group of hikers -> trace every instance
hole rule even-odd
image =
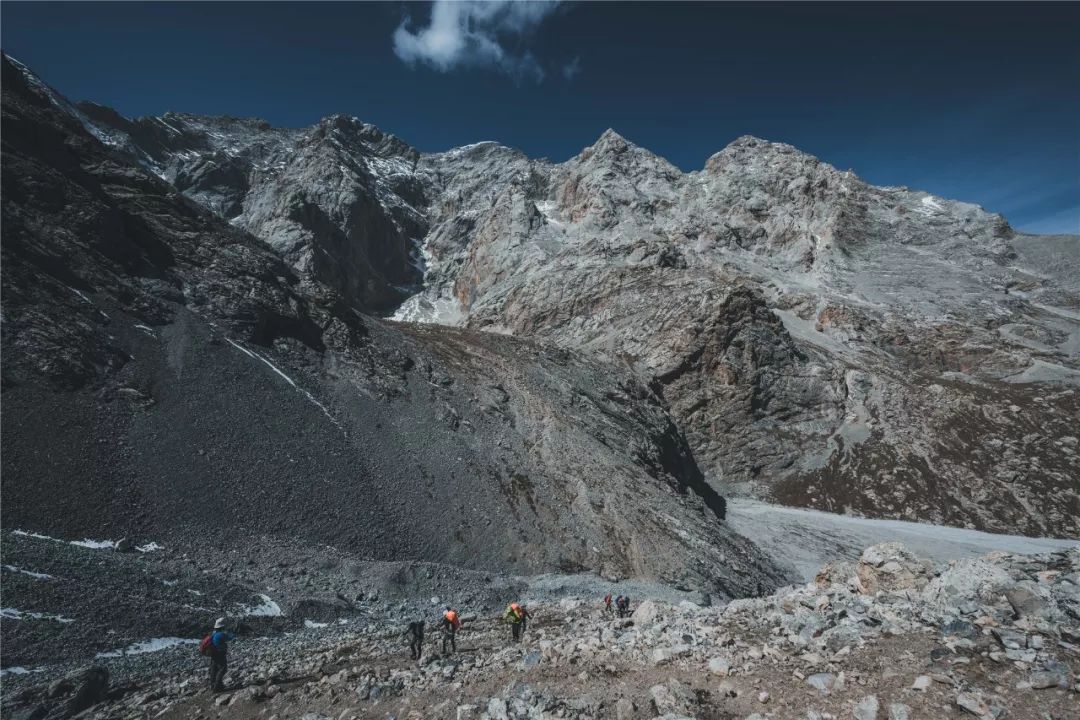
[[[225,689],[224,680],[228,665],[228,643],[235,639],[235,635],[226,630],[226,618],[217,618],[212,631],[201,640],[198,651],[209,658],[209,684],[212,692],[220,692]],[[462,626],[462,619],[456,609],[447,604],[437,625],[442,637],[442,655],[457,653],[456,636]],[[516,601],[508,605],[501,618],[502,622],[510,626],[510,642],[521,643],[528,623],[532,616],[524,604]],[[413,660],[421,660],[425,631],[425,622],[421,620],[409,622],[404,635],[408,640],[410,656]],[[624,617],[629,614],[629,597],[619,594],[614,600],[610,593],[604,597],[604,613]]]
[[[456,639],[457,632],[462,628],[462,620],[457,610],[448,605],[444,610],[437,626],[442,636],[442,653],[445,655],[457,652]],[[514,602],[508,605],[502,617],[502,621],[511,627],[511,642],[521,642],[528,621],[532,616],[522,603]],[[421,619],[408,624],[405,634],[409,642],[410,657],[415,660],[421,660],[425,629],[425,624]]]
[[[620,594],[614,598],[610,592],[604,597],[605,611],[608,615],[613,615],[617,614],[619,618],[626,618],[630,613],[630,600],[629,596]]]

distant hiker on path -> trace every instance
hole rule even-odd
[[[447,646],[451,647],[451,653],[456,653],[456,633],[461,627],[461,623],[457,611],[450,606],[446,606],[440,626],[443,636],[442,649],[443,655],[447,654]]]
[[[614,614],[613,602],[613,598],[611,593],[607,593],[604,598],[604,610],[605,614],[610,615]]]
[[[228,642],[235,640],[235,635],[225,630],[226,621],[223,617],[217,619],[214,624],[214,630],[200,641],[199,652],[210,659],[209,672],[209,683],[211,692],[220,692],[224,690],[224,678],[226,674],[228,665],[227,657],[228,651]]]
[[[504,615],[504,621],[511,625],[513,642],[520,642],[528,620],[531,617],[527,609],[521,604],[514,602],[509,605]]]
[[[619,618],[623,618],[630,614],[630,598],[627,596],[619,595],[616,600],[616,606]]]
[[[424,625],[423,621],[414,621],[409,623],[406,633],[409,639],[410,656],[413,660],[421,660],[422,649],[424,637]]]

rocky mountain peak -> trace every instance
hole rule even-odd
[[[419,153],[407,143],[396,136],[385,132],[373,124],[364,122],[354,116],[339,114],[333,114],[319,121],[313,129],[311,137],[318,141],[325,139],[335,139],[351,147],[360,146],[380,157],[401,156],[414,160],[419,157]]]
[[[706,161],[704,169],[707,174],[719,174],[730,170],[736,172],[746,172],[746,168],[760,168],[767,167],[779,171],[807,173],[822,167],[832,172],[838,172],[831,166],[821,162],[817,157],[802,151],[789,144],[765,140],[751,135],[743,135],[730,143]]]
[[[617,153],[624,152],[628,149],[636,146],[612,128],[608,128],[602,133],[594,144],[589,149],[593,154],[606,153]]]
[[[662,167],[665,172],[674,175],[682,175],[681,171],[662,157],[628,140],[610,127],[598,139],[594,144],[586,148],[574,158],[568,164],[591,165],[621,165],[625,166],[646,165]]]

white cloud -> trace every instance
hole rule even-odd
[[[575,56],[570,62],[565,64],[562,68],[562,74],[567,81],[573,80],[581,71],[580,57]]]
[[[543,70],[530,52],[516,54],[504,48],[503,41],[507,36],[521,36],[536,28],[559,5],[558,0],[531,1],[495,0],[485,2],[478,0],[435,0],[432,5],[430,22],[426,27],[412,28],[412,19],[407,17],[393,34],[394,53],[407,64],[423,63],[445,73],[459,66],[488,66],[497,68],[517,79],[530,78],[540,81],[544,76]]]

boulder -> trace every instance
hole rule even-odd
[[[721,677],[725,677],[729,674],[731,666],[730,662],[727,658],[719,657],[713,657],[708,662],[708,668],[711,673]]]
[[[489,702],[487,708],[487,715],[492,720],[509,720],[508,710],[506,701],[500,698],[492,698]]]
[[[888,716],[888,720],[911,720],[911,709],[908,705],[901,703],[893,703],[889,705]]]
[[[965,711],[978,717],[982,720],[996,720],[1005,715],[1005,709],[998,699],[989,697],[978,691],[960,692],[956,698],[956,704]]]
[[[632,619],[637,626],[646,626],[652,624],[659,618],[660,614],[659,606],[653,601],[646,600],[640,603],[631,615]]]
[[[109,688],[110,675],[106,667],[94,666],[83,672],[80,678],[78,688],[74,696],[67,702],[66,711],[68,717],[75,715],[101,702],[106,698]]]
[[[671,679],[665,684],[652,686],[649,691],[651,704],[656,715],[680,714],[685,712],[697,703],[697,697],[689,687],[675,679]]]
[[[834,673],[815,673],[806,678],[806,683],[818,690],[822,694],[827,694],[836,689],[837,681],[837,677]]]
[[[75,683],[73,679],[69,678],[60,678],[49,685],[46,694],[48,698],[56,698],[69,693],[75,689]]]
[[[1018,585],[1007,590],[1005,596],[1013,610],[1016,618],[1045,618],[1050,610],[1048,601],[1028,588]]]
[[[864,594],[872,595],[880,591],[893,591],[915,589],[922,589],[930,580],[932,569],[930,564],[917,558],[898,542],[887,542],[867,548],[861,555],[856,571],[860,591]]]
[[[1069,679],[1067,673],[1059,671],[1044,670],[1032,673],[1028,679],[1033,689],[1045,689],[1057,687],[1066,690],[1069,686]]]
[[[853,711],[854,720],[877,720],[879,705],[878,698],[874,695],[870,695],[862,698],[856,705]]]
[[[654,649],[650,655],[650,660],[653,665],[662,665],[676,658],[685,656],[690,654],[691,650],[689,646],[684,644],[680,644],[669,647],[663,647]]]
[[[985,558],[959,560],[927,584],[922,593],[922,598],[934,606],[944,610],[954,610],[959,602],[979,601],[988,604],[994,604],[1005,589],[1015,584],[1007,571],[1001,566]]]

